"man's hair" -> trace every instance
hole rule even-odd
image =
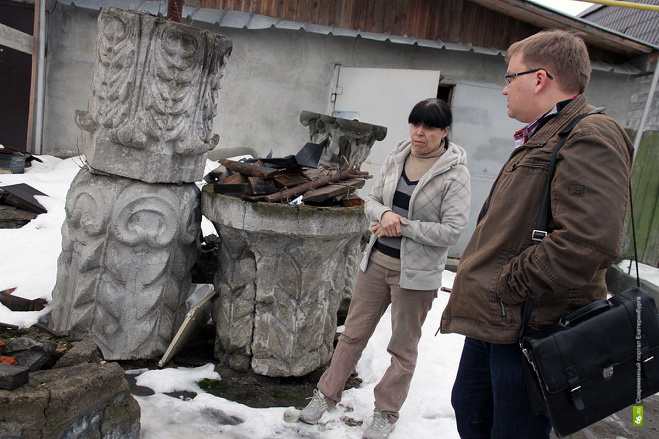
[[[590,80],[591,65],[586,45],[583,39],[574,33],[562,30],[555,29],[540,32],[525,39],[512,44],[506,53],[506,64],[516,53],[521,53],[524,64],[530,69],[543,68],[553,77],[563,91],[571,93],[583,93]]]

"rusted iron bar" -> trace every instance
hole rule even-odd
[[[184,0],[168,0],[167,2],[168,6],[167,11],[167,19],[174,22],[181,23],[182,21],[182,11],[184,3]]]
[[[265,179],[272,178],[277,175],[281,175],[281,170],[259,166],[247,163],[235,161],[227,159],[221,159],[220,164],[224,165],[227,169],[244,175],[263,178]]]
[[[39,311],[46,307],[47,301],[44,299],[26,299],[21,297],[15,296],[10,295],[5,293],[0,293],[0,303],[6,307],[13,311]]]

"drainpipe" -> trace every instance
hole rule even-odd
[[[646,120],[650,110],[659,77],[659,59],[658,59],[655,66],[655,69],[649,92],[646,101],[644,109],[639,126],[639,127],[634,140],[634,149],[632,159],[632,163],[635,156],[641,141],[641,140],[645,127]]]
[[[42,140],[44,105],[45,50],[46,38],[46,27],[45,0],[35,0],[35,7],[38,7],[38,39],[39,37],[38,53],[32,54],[37,57],[36,101],[35,106],[35,125],[33,131],[34,135],[33,140],[33,152],[38,155],[42,153]]]

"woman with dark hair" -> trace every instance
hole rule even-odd
[[[466,153],[461,147],[447,141],[453,115],[445,101],[433,98],[420,101],[409,114],[410,138],[399,143],[386,159],[369,195],[365,198],[365,214],[371,222],[372,235],[361,262],[344,330],[340,337],[329,367],[322,376],[310,402],[300,415],[300,421],[316,425],[324,412],[340,401],[344,387],[383,314],[391,303],[392,334],[387,350],[391,355],[391,363],[375,389],[375,408],[373,421],[364,434],[364,439],[387,438],[399,416],[399,411],[407,396],[417,358],[417,348],[423,324],[439,288],[449,246],[456,244],[467,224],[470,201],[470,179],[466,164]]]

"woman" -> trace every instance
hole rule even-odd
[[[453,115],[445,101],[433,98],[422,101],[415,105],[408,118],[410,126],[410,139],[403,141],[388,155],[365,203],[365,214],[371,222],[372,235],[360,265],[344,331],[340,337],[329,367],[322,376],[312,399],[299,418],[303,423],[316,424],[324,412],[340,401],[345,384],[386,309],[391,303],[392,335],[387,349],[391,356],[391,364],[375,389],[375,409],[373,422],[363,435],[365,439],[386,438],[393,429],[401,407],[406,398],[416,363],[418,342],[421,336],[421,328],[439,288],[449,246],[456,244],[467,223],[470,200],[470,184],[465,150],[447,140]]]

